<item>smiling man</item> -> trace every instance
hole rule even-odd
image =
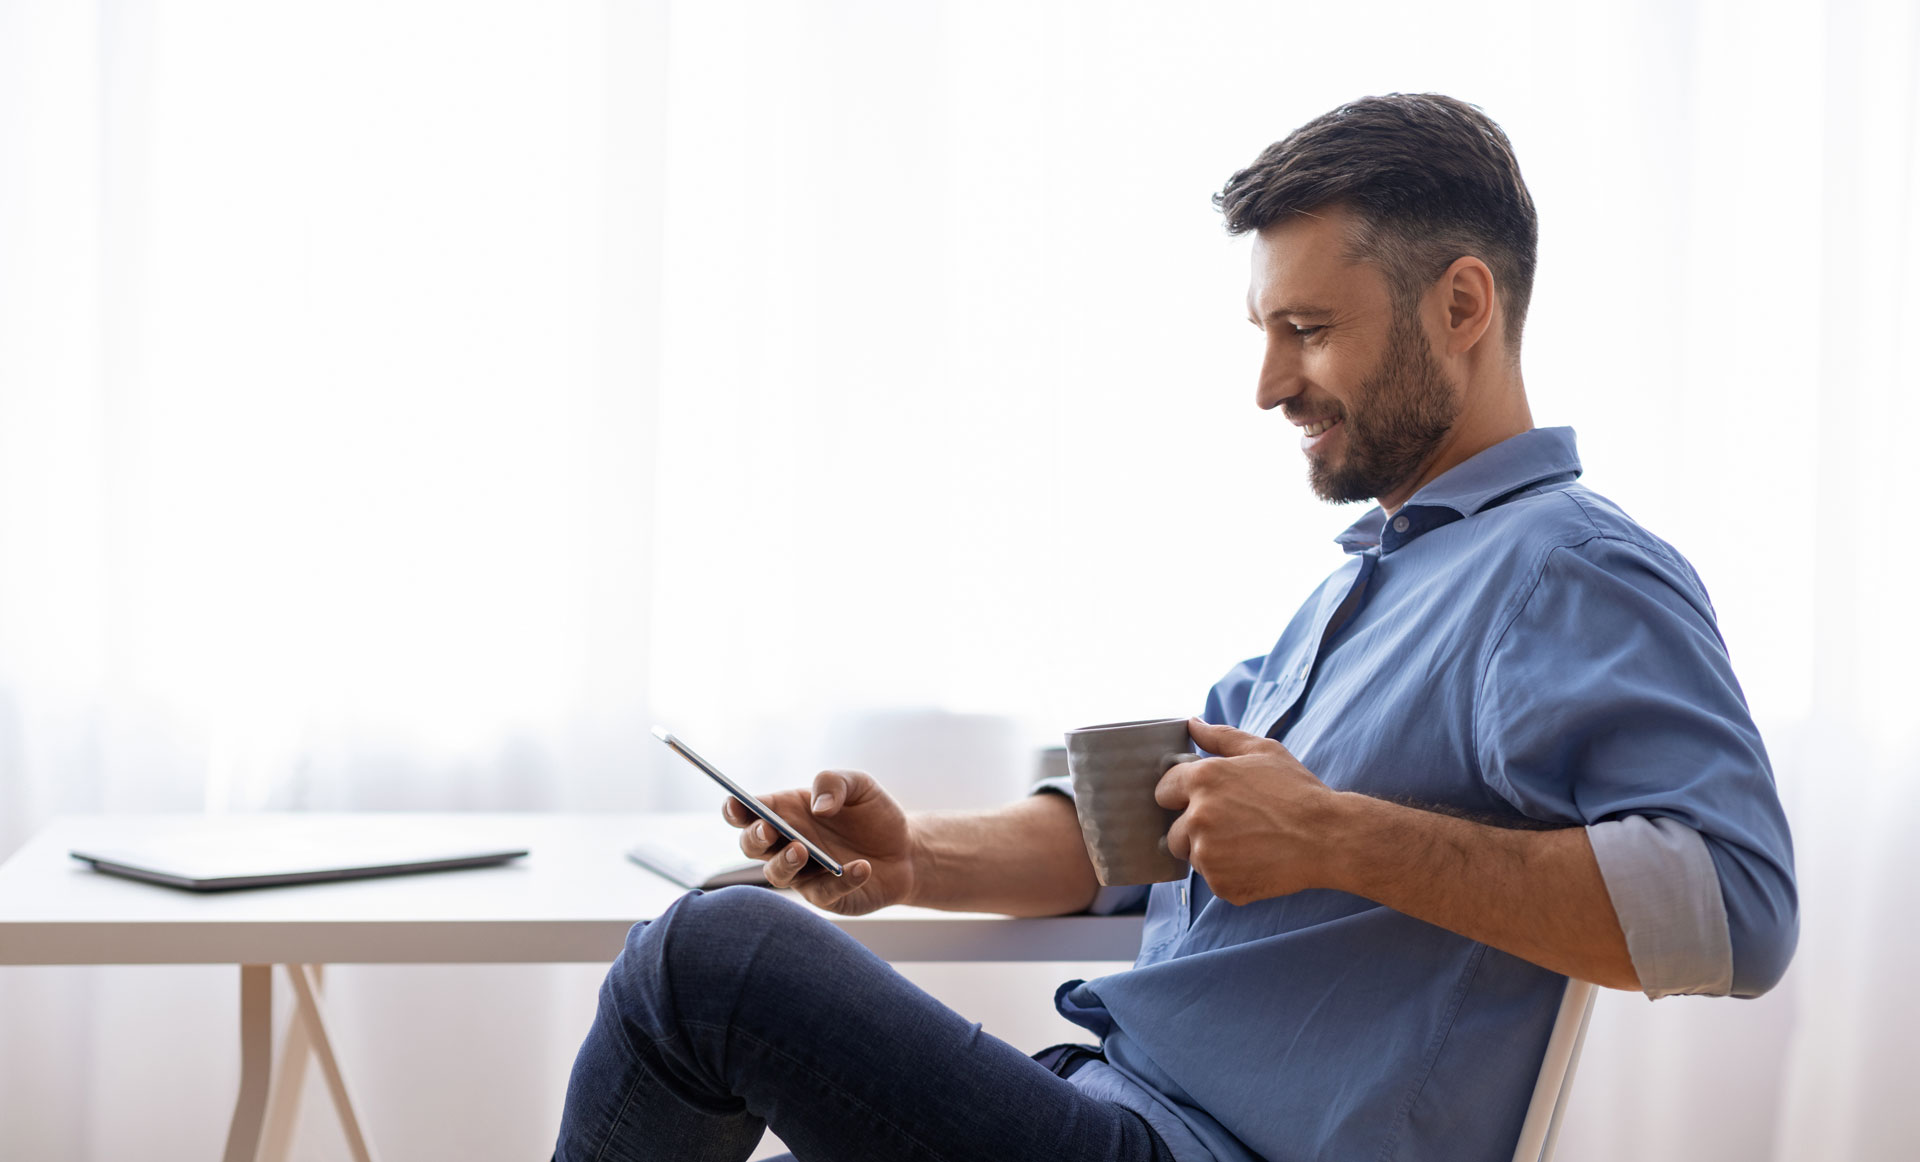
[[[1519,351],[1535,263],[1536,212],[1504,133],[1475,107],[1438,95],[1390,95],[1336,108],[1270,147],[1215,197],[1231,232],[1253,234],[1249,316],[1265,337],[1255,399],[1299,427],[1311,488],[1326,500],[1379,502],[1337,538],[1347,559],[1292,617],[1272,650],[1237,665],[1212,689],[1191,734],[1212,757],[1172,768],[1156,795],[1179,814],[1167,841],[1194,869],[1185,882],[1099,889],[1064,784],[982,815],[906,816],[868,773],[831,771],[768,802],[848,866],[843,880],[804,871],[805,857],[729,803],[745,851],[767,861],[768,879],[846,915],[899,903],[1027,915],[1146,908],[1142,947],[1132,970],[1060,987],[1058,1009],[1098,1039],[1027,1058],[925,995],[817,917],[757,890],[691,894],[630,935],[574,1069],[557,1157],[743,1159],[769,1124],[801,1159],[1491,1159],[1510,1155],[1567,976],[1648,994],[1759,995],[1783,974],[1798,932],[1790,843],[1769,768],[1698,577],[1680,555],[1582,483],[1571,431],[1532,427]]]

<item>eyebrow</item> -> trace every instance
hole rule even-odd
[[[1298,304],[1280,307],[1268,312],[1265,317],[1268,321],[1287,316],[1318,317],[1328,317],[1334,313],[1331,308],[1307,304]],[[1260,321],[1250,309],[1249,320],[1259,326]]]

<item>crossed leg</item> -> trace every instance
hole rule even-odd
[[[1051,1071],[942,1005],[829,923],[762,888],[735,888],[679,898],[657,921],[635,926],[601,988],[598,1012],[572,1069],[556,1156],[557,1162],[739,1162],[750,1154],[769,1125],[803,1162],[911,1159],[1153,1162],[1170,1156],[1144,1121],[1123,1107],[1086,1096]]]

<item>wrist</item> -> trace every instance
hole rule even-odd
[[[1331,799],[1328,820],[1322,832],[1327,846],[1324,863],[1329,881],[1326,887],[1371,899],[1372,879],[1382,868],[1383,855],[1380,837],[1383,822],[1380,809],[1390,806],[1382,801],[1356,792],[1335,792]]]
[[[907,853],[904,882],[898,903],[924,907],[924,885],[933,879],[928,873],[933,858],[925,826],[916,815],[908,815],[905,822],[907,837],[906,849]]]

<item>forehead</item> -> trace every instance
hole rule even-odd
[[[1307,306],[1359,309],[1385,300],[1385,283],[1378,270],[1369,263],[1348,257],[1355,224],[1349,212],[1337,206],[1295,216],[1257,231],[1253,239],[1248,306],[1256,320],[1278,311]]]

